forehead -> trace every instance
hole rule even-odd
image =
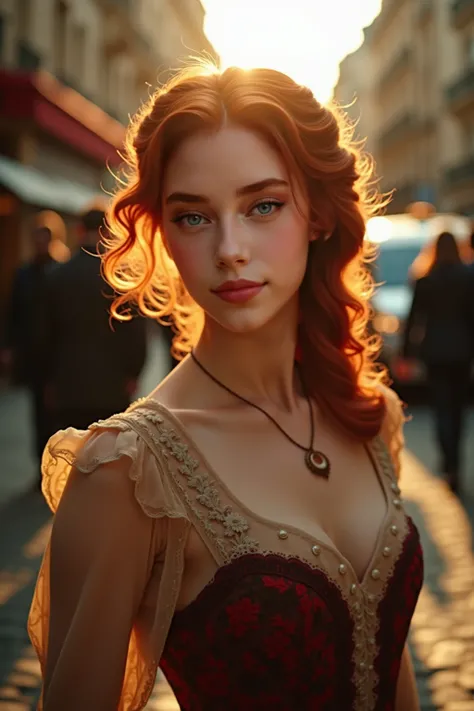
[[[164,188],[166,193],[177,190],[185,192],[210,195],[220,194],[224,191],[235,191],[240,187],[270,178],[289,179],[287,168],[279,154],[264,138],[257,133],[245,128],[236,126],[227,126],[213,132],[198,132],[182,142],[173,155],[167,167],[164,178]]]

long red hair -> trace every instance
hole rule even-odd
[[[366,334],[372,282],[365,264],[365,223],[384,202],[373,186],[371,162],[352,139],[352,127],[339,109],[320,105],[310,90],[297,84],[284,74],[268,69],[243,70],[233,67],[221,72],[198,66],[184,70],[153,95],[131,123],[126,141],[125,156],[129,169],[127,178],[116,194],[108,214],[109,231],[103,262],[105,276],[118,294],[112,308],[113,315],[121,319],[129,316],[126,305],[135,302],[145,315],[165,322],[172,313],[175,333],[173,352],[179,358],[188,352],[200,336],[204,314],[187,292],[174,266],[164,249],[160,235],[161,207],[163,176],[172,153],[183,139],[198,130],[219,128],[226,120],[258,132],[280,153],[291,175],[304,179],[309,194],[311,229],[326,237],[311,242],[307,267],[300,294],[301,322],[299,328],[301,364],[307,387],[324,412],[346,433],[362,441],[369,440],[379,432],[385,411],[385,403],[378,386],[382,376],[374,362],[377,346]]]

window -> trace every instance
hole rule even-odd
[[[63,0],[56,1],[55,12],[54,52],[54,57],[55,71],[61,78],[67,73],[66,64],[66,58],[68,14],[68,8],[66,4]]]

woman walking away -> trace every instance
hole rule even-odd
[[[406,359],[417,353],[426,366],[435,424],[436,437],[441,456],[441,470],[453,491],[458,492],[461,467],[461,449],[463,425],[474,349],[473,345],[474,327],[471,313],[472,305],[470,297],[472,276],[468,267],[462,262],[455,237],[450,232],[442,232],[436,242],[433,263],[427,275],[416,281],[411,308],[406,327],[403,354]]]

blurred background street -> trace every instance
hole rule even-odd
[[[52,352],[57,353],[55,323],[72,321],[89,334],[83,315],[97,307],[99,296],[91,289],[85,309],[76,277],[85,270],[97,281],[98,265],[83,256],[86,249],[95,247],[109,196],[124,166],[120,152],[129,119],[159,82],[163,82],[192,55],[212,59],[217,65],[268,66],[282,70],[311,88],[320,102],[338,101],[356,124],[355,133],[374,157],[382,191],[394,193],[385,215],[369,224],[366,237],[381,248],[373,271],[381,286],[373,300],[372,330],[383,338],[382,357],[408,406],[407,447],[403,461],[402,486],[407,508],[420,529],[425,553],[425,583],[413,622],[410,639],[423,711],[474,711],[474,561],[472,543],[474,512],[474,409],[467,408],[460,462],[441,463],[428,390],[434,388],[417,349],[410,351],[406,334],[415,282],[433,267],[433,242],[443,230],[452,234],[456,261],[474,263],[474,0],[331,0],[161,0],[0,0],[0,711],[31,711],[38,697],[41,674],[24,628],[36,577],[51,524],[50,513],[38,491],[38,453],[55,424],[46,417],[51,407]],[[105,410],[116,411],[129,398],[148,394],[170,370],[169,331],[142,319],[134,333],[126,329],[110,340],[103,331],[92,363],[86,353],[68,351],[68,338],[63,339],[58,380],[76,388],[77,402],[56,411],[54,423],[88,420],[97,403],[86,402],[82,375],[97,371],[109,353],[121,352],[126,367],[92,389]],[[178,708],[166,684],[159,678],[148,711],[170,711]],[[469,363],[465,363],[465,377],[451,415],[455,420],[462,409],[460,397],[470,389]],[[43,286],[48,272],[55,267],[68,267],[52,288]],[[43,343],[40,358],[35,350],[39,338]],[[451,477],[451,490],[440,470]],[[439,288],[441,303],[447,292]]]

